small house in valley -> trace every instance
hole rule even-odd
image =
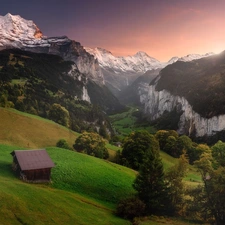
[[[11,153],[13,157],[13,164],[12,166],[14,171],[19,175],[22,180],[29,182],[48,182],[50,181],[51,171],[51,167],[52,169],[55,165],[53,162],[45,149],[40,149],[42,150],[16,150]]]

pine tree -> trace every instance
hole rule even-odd
[[[167,197],[167,188],[166,184],[164,180],[164,176],[163,165],[158,151],[148,151],[146,154],[145,159],[136,178],[133,185],[134,189],[136,189],[138,193],[139,198],[146,204],[146,210],[147,214],[156,214],[163,213],[165,209],[165,205],[168,198]]]

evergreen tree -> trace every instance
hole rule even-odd
[[[133,185],[134,189],[137,190],[139,198],[145,203],[146,207],[146,213],[149,214],[157,214],[165,212],[165,205],[167,202],[167,186],[164,180],[164,176],[163,165],[158,151],[148,151],[145,156],[145,157],[144,161],[136,178]]]
[[[199,172],[201,173],[203,184],[197,189],[192,190],[192,194],[191,196],[193,200],[189,204],[190,210],[195,209],[196,212],[196,205],[197,207],[197,212],[203,219],[208,220],[214,219],[216,225],[224,225],[225,223],[225,168],[220,166],[217,170],[213,168],[213,159],[210,153],[204,152],[201,156],[199,160],[195,162]]]
[[[188,167],[188,161],[187,156],[184,152],[180,157],[177,164],[171,167],[170,167],[165,176],[168,183],[170,201],[171,205],[168,208],[168,213],[170,210],[170,214],[181,214],[182,212],[185,200],[185,184],[183,180],[183,179],[186,175]]]

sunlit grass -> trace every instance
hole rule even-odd
[[[64,139],[68,142],[71,147],[74,143],[76,138],[79,134],[68,129],[52,121],[33,115],[21,112],[14,109],[10,109],[0,108],[0,142],[11,145],[22,146],[28,148],[41,148],[49,146],[55,146],[59,139]]]
[[[129,222],[121,219],[114,215],[115,203],[107,201],[112,200],[120,195],[120,188],[122,193],[133,189],[130,187],[124,188],[134,178],[134,172],[126,168],[123,174],[123,168],[89,156],[63,149],[53,148],[47,148],[48,152],[57,166],[52,171],[52,184],[47,185],[39,184],[28,184],[21,181],[14,174],[11,168],[12,158],[10,152],[20,147],[0,145],[0,224],[25,224],[29,225],[62,224],[80,224],[84,225],[93,224],[99,225],[110,224],[129,224]]]

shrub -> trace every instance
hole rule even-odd
[[[89,155],[99,158],[107,159],[109,156],[109,154],[107,148],[106,148],[104,139],[98,134],[93,132],[89,133],[88,132],[84,132],[75,140],[75,144],[73,146],[75,150],[79,152],[83,152]]]
[[[134,196],[131,197],[126,199],[121,200],[118,205],[117,208],[116,214],[121,217],[127,219],[132,220],[136,217],[139,217],[144,215],[145,211],[145,205],[138,197]]]
[[[56,147],[67,149],[71,149],[69,146],[69,145],[65,139],[61,139],[56,143]]]

